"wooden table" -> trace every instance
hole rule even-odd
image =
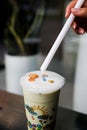
[[[6,92],[7,91],[0,91],[0,130],[27,130],[26,119],[25,115],[24,106],[23,98],[24,97],[20,96]],[[87,115],[86,115],[79,113],[63,108],[59,107],[58,109],[56,130],[87,130]]]
[[[26,123],[26,119],[25,115],[23,98],[24,97],[20,96],[14,94],[8,93],[4,91],[0,91],[0,130],[27,130]]]

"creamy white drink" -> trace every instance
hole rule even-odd
[[[28,130],[54,130],[56,117],[57,110],[58,104],[58,102],[60,90],[63,86],[65,82],[65,79],[63,77],[56,73],[55,72],[47,71],[44,73],[43,73],[40,71],[34,71],[26,74],[21,78],[20,82],[23,89],[24,97],[25,106],[27,121]]]

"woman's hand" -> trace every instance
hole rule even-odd
[[[76,5],[77,1],[78,0],[72,0],[68,5],[66,9],[65,17],[66,17],[67,19],[72,12],[75,16],[75,18],[72,24],[72,29],[78,34],[85,34],[83,33],[87,32],[87,0],[85,0],[85,1],[82,7],[80,8],[76,8],[75,10],[74,6]]]

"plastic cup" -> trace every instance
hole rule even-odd
[[[65,82],[65,79],[61,76],[56,73],[50,71],[46,71],[43,75],[41,72],[42,71],[35,71],[28,73],[22,77],[20,82],[23,89],[25,109],[26,113],[27,121],[28,130],[54,130],[55,128],[56,118],[58,105],[60,90],[63,86]]]

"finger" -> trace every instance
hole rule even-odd
[[[74,21],[71,26],[74,30],[75,29],[77,28],[77,25],[75,21]]]
[[[78,26],[79,27],[84,28],[85,32],[87,29],[87,18],[84,18],[76,17],[74,21],[75,21]]]
[[[85,8],[81,8],[75,9],[77,8],[72,8],[71,11],[74,15],[78,17],[82,17],[87,18],[87,8],[83,7]]]
[[[79,27],[77,31],[78,31],[78,34],[82,35],[83,33],[84,35],[85,31],[83,28]]]
[[[86,31],[82,28],[77,26],[75,29],[71,28],[75,31],[74,32],[80,35],[84,34],[85,32]]]
[[[70,2],[71,3],[67,5],[69,6],[66,7],[65,17],[68,18],[71,13],[71,7],[72,9],[75,5],[77,1],[78,0],[74,0]]]

